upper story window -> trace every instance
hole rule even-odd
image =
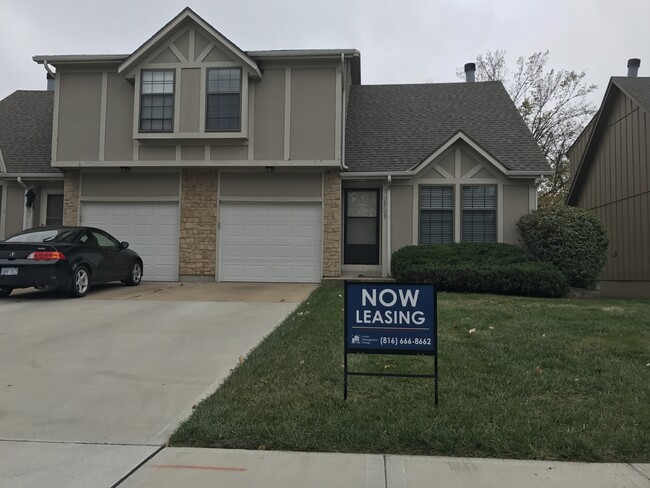
[[[462,242],[496,242],[496,218],[497,196],[497,187],[494,185],[473,185],[471,186],[462,186]]]
[[[454,191],[453,186],[420,186],[420,211],[419,244],[427,244],[452,243],[454,239]]]
[[[207,70],[207,91],[206,114],[206,131],[234,131],[236,132],[241,130],[241,68],[217,68]]]
[[[141,80],[140,95],[141,99],[140,114],[140,131],[157,132],[173,132],[174,84],[174,70],[143,70],[141,74]]]

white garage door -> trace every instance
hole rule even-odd
[[[262,203],[221,203],[220,208],[220,256],[219,277],[220,281],[277,282],[320,282],[321,277],[322,247],[322,227],[321,204],[299,203],[276,204]]]
[[[100,228],[115,236],[118,240],[129,242],[129,247],[135,251],[141,256],[144,266],[144,273],[143,280],[154,281],[178,281],[179,208],[177,202],[165,202],[153,203],[145,202],[131,203],[83,202],[81,210],[81,219],[82,225]]]

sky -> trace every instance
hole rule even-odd
[[[363,84],[384,84],[458,81],[455,71],[487,50],[505,50],[511,67],[517,57],[539,51],[550,50],[548,68],[586,70],[585,82],[599,85],[592,97],[595,104],[600,102],[610,76],[625,76],[628,57],[642,58],[639,76],[650,76],[650,30],[646,27],[650,14],[650,0],[278,0],[100,0],[0,0],[0,99],[19,89],[45,89],[45,69],[31,60],[32,56],[39,54],[130,54],[187,5],[243,50],[319,48],[357,48],[361,53],[361,75]]]

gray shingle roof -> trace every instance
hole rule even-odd
[[[53,107],[53,92],[43,91],[25,91],[19,90],[0,101],[0,148],[8,173],[60,173],[58,169],[51,167],[51,150]]]
[[[645,111],[650,113],[650,77],[613,77],[612,81],[631,97],[639,103]]]
[[[498,82],[478,82],[473,83],[416,84],[408,85],[357,85],[350,88],[346,133],[345,161],[350,171],[397,171],[408,170],[428,157],[459,131],[463,132],[510,170],[521,171],[549,171],[549,166],[502,84]]]

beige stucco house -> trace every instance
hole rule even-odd
[[[51,164],[65,173],[64,223],[101,226],[132,245],[144,258],[146,277],[151,280],[270,281],[320,282],[324,278],[355,274],[389,275],[391,252],[407,244],[464,241],[520,242],[514,226],[517,218],[536,207],[535,180],[550,170],[501,83],[468,83],[380,86],[361,86],[359,51],[351,50],[243,51],[191,10],[187,8],[132,53],[123,55],[42,55],[33,57],[55,75]]]
[[[648,152],[650,145],[650,77],[637,77],[640,59],[633,58],[628,61],[628,77],[611,77],[599,110],[569,151],[568,155],[571,162],[572,176],[568,204],[590,210],[600,217],[607,229],[609,244],[607,262],[600,276],[599,286],[603,295],[609,296],[650,298],[650,163]]]

